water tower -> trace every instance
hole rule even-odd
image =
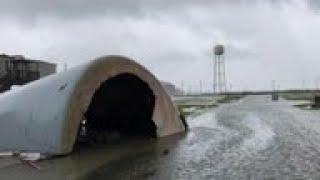
[[[225,93],[226,91],[226,85],[225,68],[224,55],[225,49],[223,45],[216,45],[214,48],[214,66],[213,75],[214,73],[213,80],[213,92],[214,94]]]

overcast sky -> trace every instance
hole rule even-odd
[[[212,79],[212,49],[214,44],[221,43],[226,45],[226,72],[228,83],[233,84],[233,89],[271,89],[271,80],[277,80],[281,88],[315,87],[318,78],[320,86],[320,22],[319,5],[318,1],[288,0],[215,0],[177,0],[173,1],[167,0],[54,0],[0,0],[0,53],[13,54],[21,54],[30,58],[41,59],[57,63],[61,67],[64,61],[71,67],[103,55],[115,54],[131,57],[151,70],[159,79],[172,82],[179,86],[183,80],[185,90],[198,90],[199,80],[203,81],[204,89],[211,87]]]

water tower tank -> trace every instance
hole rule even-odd
[[[224,53],[224,46],[222,45],[216,45],[214,49],[215,56],[216,55],[223,55]]]

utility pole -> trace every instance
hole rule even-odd
[[[277,85],[275,80],[272,80],[272,100],[274,101],[278,101],[279,100],[279,96],[277,90]]]
[[[199,93],[201,96],[202,92],[202,80],[200,80],[199,83]]]
[[[275,92],[276,90],[276,81],[274,80],[272,80],[272,91]]]
[[[184,81],[182,79],[181,84],[181,88],[183,95],[185,94],[184,87]]]
[[[306,81],[304,80],[302,80],[302,90],[305,90],[306,88]]]

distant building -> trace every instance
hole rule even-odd
[[[0,57],[0,92],[4,92],[5,91],[10,90],[11,86],[14,85],[23,85],[35,80],[39,79],[45,76],[52,74],[56,72],[56,64],[54,64],[38,60],[35,60],[27,59],[23,56],[19,55],[9,56],[10,55],[1,54]]]
[[[176,96],[185,94],[183,92],[183,91],[176,87],[174,84],[167,82],[162,81],[161,83],[164,87],[168,94],[172,95],[170,96]]]

